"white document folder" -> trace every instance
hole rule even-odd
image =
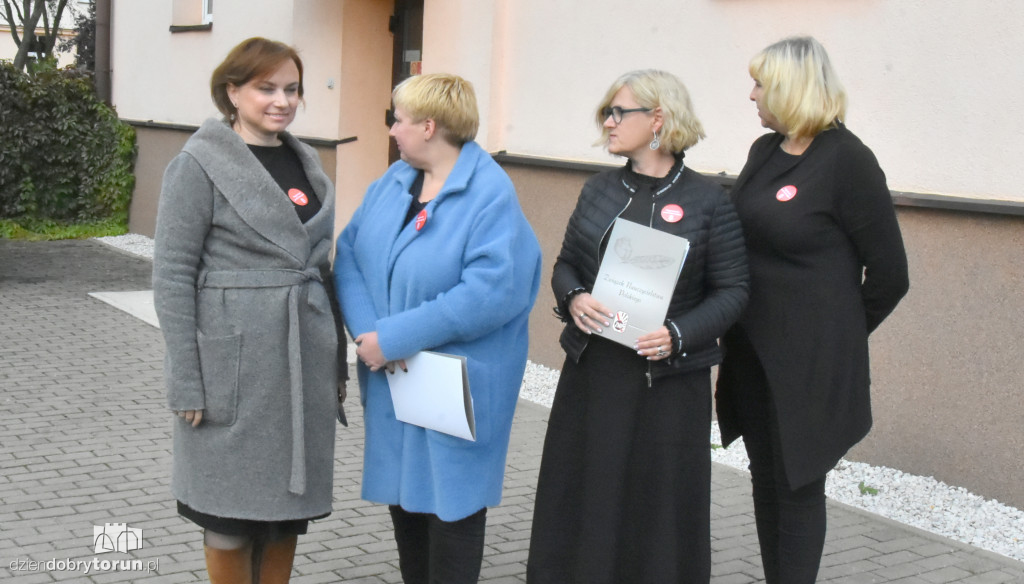
[[[619,218],[615,222],[591,295],[614,313],[610,326],[603,326],[600,335],[631,348],[637,338],[657,329],[663,325],[676,285],[689,250],[689,241],[685,238]]]
[[[465,357],[428,351],[422,351],[405,360],[407,372],[397,368],[394,373],[386,373],[397,419],[404,422],[475,442],[475,419],[469,385]]]

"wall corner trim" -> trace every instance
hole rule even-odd
[[[976,198],[947,195],[923,193],[891,191],[894,203],[898,206],[917,207],[992,214],[1018,216],[1024,216],[1024,201],[1017,201],[982,198]]]
[[[181,131],[192,133],[199,129],[198,125],[161,122],[157,122],[153,120],[138,120],[121,118],[122,121],[134,127],[138,127],[163,130]],[[305,143],[315,147],[334,147],[343,144],[355,142],[358,140],[358,136],[351,136],[338,139],[330,139],[301,136],[295,135],[296,138]]]
[[[1018,201],[984,198],[977,198],[938,194],[895,191],[890,191],[894,204],[898,206],[926,208],[1014,216],[1024,216],[1024,201]],[[500,164],[510,164],[541,167],[596,173],[619,165],[512,153],[502,150],[491,154],[494,160]],[[733,186],[737,177],[722,172],[701,174],[728,189]]]
[[[172,33],[199,32],[210,31],[213,27],[213,23],[205,23],[207,24],[189,25],[170,25],[169,30]]]

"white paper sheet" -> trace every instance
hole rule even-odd
[[[386,373],[397,419],[401,421],[469,440],[475,442],[475,421],[464,356],[451,355],[427,351],[423,351],[405,360],[407,372],[396,368],[395,373]]]

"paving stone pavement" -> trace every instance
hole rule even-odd
[[[151,264],[93,241],[17,242],[0,240],[0,540],[0,580],[29,584],[59,581],[97,583],[118,582],[173,583],[206,581],[199,529],[178,516],[168,490],[171,439],[170,417],[164,406],[161,371],[163,346],[159,330],[89,296],[87,292],[148,290]],[[1024,582],[1024,564],[841,505],[830,503],[828,537],[819,581],[838,584],[895,582],[910,584]],[[363,420],[357,407],[349,407],[350,428],[338,428],[334,514],[311,525],[310,533],[300,539],[292,582],[300,584],[331,582],[386,584],[401,582],[387,508],[359,500]],[[498,584],[524,583],[533,498],[547,416],[547,409],[521,400],[515,421],[503,505],[489,511],[485,555],[481,583]],[[762,582],[747,475],[716,463],[713,472],[713,583],[740,584]],[[111,522],[143,530],[143,547],[126,553],[94,553],[94,528]]]

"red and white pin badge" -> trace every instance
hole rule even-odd
[[[684,215],[684,210],[678,205],[674,204],[670,204],[663,207],[661,211],[661,218],[667,222],[672,223],[680,221]]]
[[[626,325],[628,321],[629,317],[628,313],[621,311],[616,312],[614,320],[612,324],[612,328],[617,332],[621,333],[626,330]]]
[[[306,194],[300,190],[296,188],[290,188],[287,194],[290,200],[295,204],[300,206],[304,206],[308,204],[309,200]]]
[[[416,216],[414,224],[417,231],[421,230],[425,224],[427,220],[427,213],[426,209],[422,209]]]
[[[786,202],[792,199],[796,196],[798,190],[795,186],[791,185],[787,185],[779,189],[779,190],[776,194],[776,199],[781,202]]]

